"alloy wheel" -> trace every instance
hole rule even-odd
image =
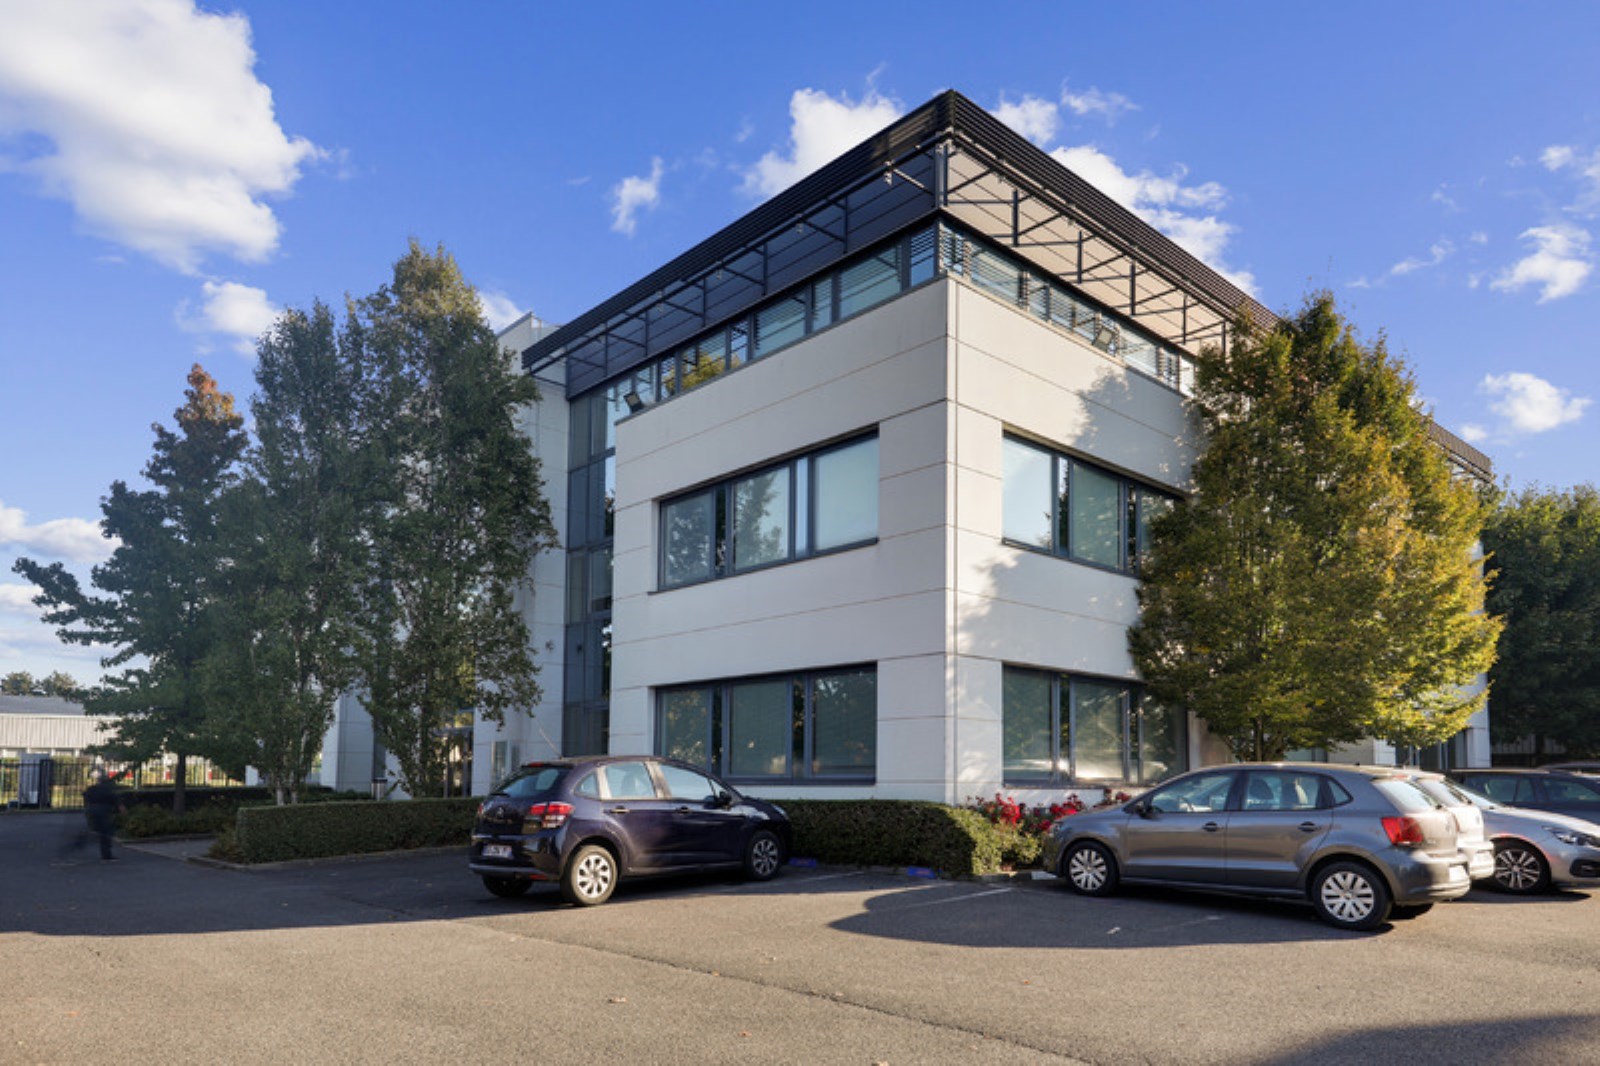
[[[1352,870],[1338,870],[1324,880],[1320,889],[1320,899],[1325,910],[1333,917],[1343,923],[1355,924],[1363,921],[1371,915],[1377,903],[1372,884],[1367,878]]]
[[[1104,856],[1096,848],[1080,848],[1071,855],[1068,866],[1068,875],[1077,888],[1085,892],[1093,892],[1099,889],[1106,883],[1108,871]]]

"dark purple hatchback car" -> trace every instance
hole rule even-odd
[[[790,844],[790,823],[780,807],[739,793],[703,770],[663,757],[614,755],[555,760],[528,764],[515,771],[485,799],[477,815],[469,855],[469,867],[495,895],[508,898],[523,895],[535,881],[559,882],[564,899],[578,905],[596,905],[608,900],[622,877],[741,867],[750,879],[770,880],[784,863]]]

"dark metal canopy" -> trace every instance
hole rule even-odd
[[[766,299],[891,236],[935,218],[946,218],[1019,256],[1176,348],[1195,354],[1206,344],[1226,344],[1232,324],[1241,313],[1257,326],[1270,327],[1278,318],[1232,282],[961,94],[952,90],[939,95],[649,275],[535,342],[523,352],[524,369],[533,374],[564,360],[568,396],[584,393],[750,310]],[[1465,472],[1488,479],[1488,457],[1435,425],[1433,436]]]
[[[1176,346],[1195,350],[1203,343],[1222,340],[1226,326],[1240,309],[1262,323],[1273,321],[1270,313],[1225,278],[957,92],[949,91],[932,100],[656,271],[545,337],[524,352],[524,365],[534,372],[564,357],[570,394],[587,390],[748,309],[853,253],[935,215],[944,215],[999,243]]]

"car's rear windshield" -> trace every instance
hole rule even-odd
[[[553,790],[569,770],[568,766],[550,765],[534,765],[520,768],[498,786],[493,793],[520,799],[544,794]]]
[[[1374,787],[1394,803],[1397,809],[1406,812],[1421,812],[1439,808],[1443,805],[1412,782],[1397,778],[1386,778],[1373,781]]]

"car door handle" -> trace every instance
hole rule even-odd
[[[609,809],[604,813],[615,815],[622,815],[629,812],[629,808],[620,805]]]
[[[1215,832],[1220,830],[1221,826],[1218,822],[1206,822],[1202,827],[1206,832]]]
[[[682,815],[686,815],[692,813],[692,808],[686,805],[685,806],[681,806],[675,809],[675,813]]]
[[[1309,833],[1316,831],[1319,827],[1317,823],[1311,821],[1307,821],[1299,824],[1298,828],[1303,832]]]

